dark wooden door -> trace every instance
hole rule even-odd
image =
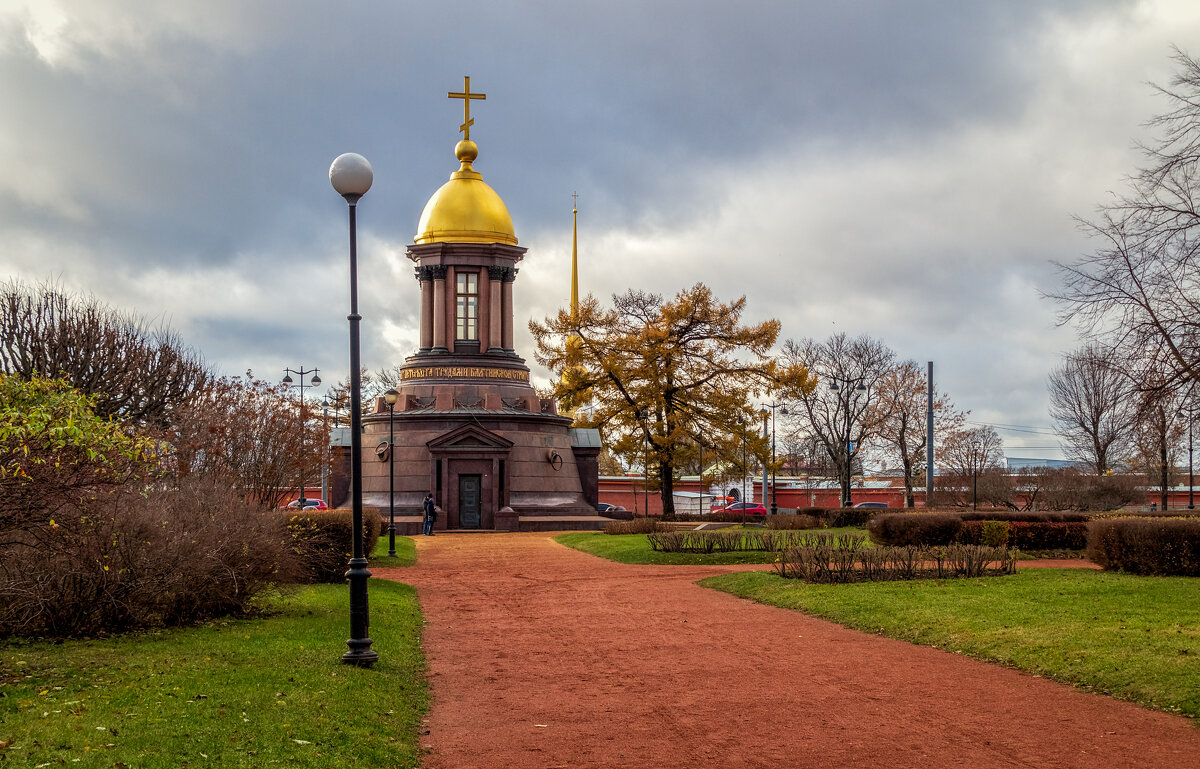
[[[480,529],[481,521],[481,475],[459,475],[459,526],[464,529]]]

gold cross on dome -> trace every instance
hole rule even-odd
[[[461,98],[464,102],[464,121],[459,129],[464,135],[464,139],[469,139],[469,130],[474,121],[470,116],[470,100],[474,99],[485,100],[487,94],[471,93],[470,88],[470,76],[464,76],[464,88],[463,92],[452,92],[448,93],[448,98]]]

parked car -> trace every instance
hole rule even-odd
[[[327,504],[321,499],[317,498],[304,498],[303,510],[325,510],[329,509]],[[293,510],[300,509],[300,500],[298,499],[289,503],[285,509]]]
[[[764,516],[768,513],[766,509],[761,503],[745,502],[736,502],[727,506],[722,510],[718,512],[737,514],[744,514],[748,516]]]
[[[854,508],[888,508],[888,504],[885,502],[861,502],[853,505]]]
[[[597,511],[602,514],[607,512],[611,509],[618,507],[618,506],[603,502],[599,502],[596,506]]]

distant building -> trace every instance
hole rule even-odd
[[[1087,462],[1056,459],[1032,458],[1006,457],[1007,468],[1010,472],[1023,470],[1075,468],[1087,472],[1090,468]]]

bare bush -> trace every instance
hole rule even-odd
[[[34,536],[17,537],[0,551],[0,635],[92,636],[138,628],[189,624],[217,616],[249,612],[254,597],[269,585],[293,581],[299,572],[289,552],[281,516],[235,499],[210,480],[190,479],[176,489],[154,491],[145,496],[128,489],[68,509],[62,507],[53,527]]]

